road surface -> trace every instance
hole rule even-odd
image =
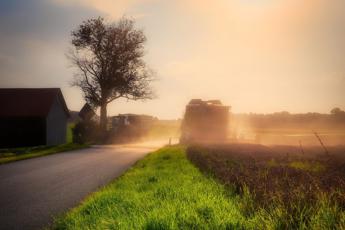
[[[138,160],[142,158],[148,153],[158,148],[158,145],[132,145],[130,146],[96,146],[86,149],[60,153],[48,156],[20,161],[3,165],[0,165],[0,229],[4,230],[9,229],[39,229],[52,223],[54,217],[77,205],[89,194],[112,180],[120,175]]]

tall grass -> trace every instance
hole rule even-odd
[[[345,161],[336,156],[332,158],[316,155],[307,157],[285,154],[285,152],[275,152],[273,148],[255,145],[232,145],[227,146],[196,146],[188,148],[188,156],[191,161],[207,174],[211,174],[242,196],[239,206],[244,216],[254,218],[261,229],[345,229],[345,182],[345,172],[341,167]]]

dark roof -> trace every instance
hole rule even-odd
[[[86,102],[80,111],[78,115],[83,119],[87,119],[86,120],[90,119],[96,115],[96,114],[91,106],[87,103]]]
[[[65,112],[68,117],[69,115],[69,111],[67,107],[61,91],[59,88],[0,88],[0,117],[14,117],[12,116],[21,117],[44,117],[48,115],[52,105],[57,97]]]

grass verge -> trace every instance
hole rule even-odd
[[[45,146],[27,147],[23,148],[1,149],[0,152],[0,164],[3,164],[16,161],[28,159],[38,157],[44,156],[56,153],[62,152],[79,149],[88,147],[88,145],[84,145],[69,143],[67,144],[60,145],[54,146]]]
[[[164,148],[147,156],[114,182],[88,197],[81,205],[73,209],[62,217],[57,219],[52,229],[239,229],[243,228],[243,224],[250,228],[250,223],[245,221],[237,206],[239,196],[226,190],[224,186],[220,184],[210,177],[205,177],[195,166],[190,163],[186,157],[184,148],[180,146]]]

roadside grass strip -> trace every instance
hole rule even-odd
[[[53,229],[235,229],[250,228],[255,229],[255,222],[246,220],[241,213],[237,204],[240,197],[210,177],[203,175],[186,157],[185,148],[181,146],[166,147],[150,154],[136,164],[121,177],[99,191],[91,195],[80,205],[56,220]]]
[[[53,146],[43,146],[29,147],[10,149],[0,149],[0,164],[3,164],[21,160],[44,156],[57,153],[75,150],[78,149],[86,148],[90,145],[83,144],[79,144],[70,143],[66,144],[65,144]]]

